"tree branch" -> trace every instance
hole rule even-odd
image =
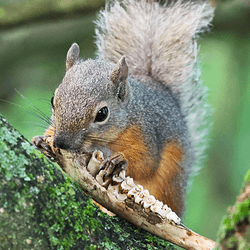
[[[218,241],[220,244],[220,249],[224,250],[237,249],[250,249],[250,169],[245,177],[242,189],[238,197],[234,206],[228,208],[228,215],[223,218],[219,232],[219,236]]]
[[[172,245],[129,223],[118,217],[111,217],[103,213],[82,191],[79,186],[60,170],[57,165],[51,163],[23,137],[0,116],[0,150],[1,154],[0,163],[0,235],[1,246],[5,249],[11,249],[15,248],[24,249],[106,249],[175,249]]]

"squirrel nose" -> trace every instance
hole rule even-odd
[[[57,137],[56,139],[55,137],[54,143],[55,147],[66,150],[70,149],[70,144],[66,142],[66,139],[64,138]]]

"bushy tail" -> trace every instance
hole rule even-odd
[[[207,28],[213,16],[213,9],[208,1],[197,0],[193,2],[189,1],[180,0],[167,4],[162,5],[158,2],[154,1],[139,0],[124,0],[122,1],[113,1],[112,4],[106,6],[106,9],[100,13],[96,31],[98,51],[98,56],[116,62],[120,59],[122,55],[125,55],[128,63],[130,75],[138,75],[149,76],[173,87],[175,89],[187,81],[192,74],[192,70],[196,60],[197,48],[195,41],[198,33]]]

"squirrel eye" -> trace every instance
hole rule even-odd
[[[108,116],[109,111],[107,106],[102,107],[99,111],[98,111],[95,119],[94,122],[102,122],[106,120]]]
[[[54,104],[53,103],[54,99],[54,95],[51,99],[51,104],[53,109],[54,108]]]

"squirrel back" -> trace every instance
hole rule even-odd
[[[56,147],[68,150],[84,151],[93,151],[99,148],[108,159],[117,153],[122,154],[128,163],[127,175],[133,178],[136,183],[140,184],[158,199],[172,208],[179,216],[183,215],[185,204],[185,198],[187,179],[193,169],[195,157],[199,159],[203,149],[199,144],[206,133],[203,126],[206,122],[206,107],[204,100],[205,92],[201,87],[199,81],[199,72],[197,68],[197,47],[196,42],[197,34],[208,25],[212,17],[212,9],[207,1],[184,2],[180,0],[168,5],[152,1],[123,0],[122,2],[115,1],[100,14],[97,24],[97,30],[98,60],[89,59],[85,61],[79,58],[79,48],[77,44],[73,44],[68,52],[66,62],[66,73],[62,82],[56,90],[52,102],[52,127],[45,133],[54,136],[54,142]]]
[[[197,57],[198,50],[197,41],[200,33],[208,30],[214,14],[214,2],[207,0],[182,0],[158,1],[123,0],[122,2],[118,1],[113,1],[100,13],[96,22],[96,34],[97,56],[100,58],[105,58],[116,63],[122,55],[126,55],[126,59],[129,67],[129,71],[131,75],[145,79],[147,77],[157,80],[170,87],[179,100],[182,112],[185,118],[191,139],[194,158],[189,174],[195,176],[200,168],[202,163],[204,151],[207,147],[207,141],[206,136],[209,130],[211,122],[210,117],[211,111],[207,101],[207,89],[201,85],[200,74],[199,61]]]

